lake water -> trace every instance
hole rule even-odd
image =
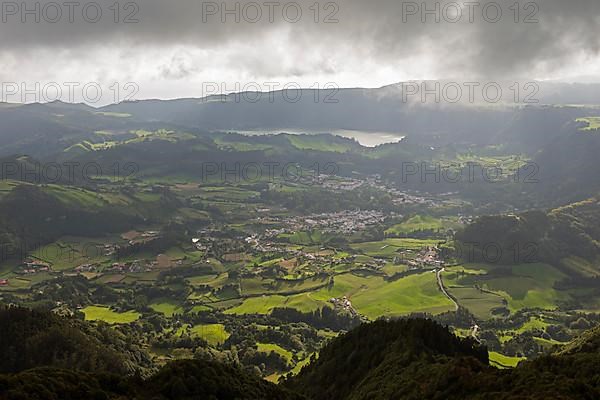
[[[401,142],[406,137],[398,133],[380,132],[371,132],[347,130],[334,130],[326,132],[322,132],[301,130],[295,130],[285,129],[287,130],[267,131],[263,130],[259,131],[236,131],[237,133],[250,136],[261,135],[275,135],[283,133],[292,134],[331,134],[337,136],[353,139],[359,142],[362,146],[369,147],[375,147],[384,144]]]

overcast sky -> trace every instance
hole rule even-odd
[[[209,2],[186,0],[122,0],[114,7],[115,0],[72,3],[65,0],[35,2],[27,0],[25,8],[21,2],[2,2],[2,20],[0,24],[0,75],[4,100],[18,101],[24,94],[22,84],[32,91],[27,100],[39,97],[51,99],[56,89],[47,83],[55,82],[62,88],[62,100],[68,100],[71,92],[80,101],[83,84],[97,83],[86,97],[93,98],[94,87],[103,88],[103,102],[122,99],[135,91],[135,98],[198,97],[212,93],[220,87],[227,92],[260,87],[277,89],[285,86],[322,87],[331,82],[341,87],[377,87],[401,81],[427,79],[489,80],[525,79],[595,80],[600,74],[600,0],[540,0],[535,2],[507,0],[472,2],[430,1],[404,2],[400,0],[276,1]],[[69,82],[81,85],[69,91]]]

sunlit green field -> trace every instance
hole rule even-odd
[[[298,149],[305,150],[311,150],[335,152],[339,152],[343,153],[352,150],[353,146],[351,141],[341,140],[331,140],[331,137],[320,135],[288,135],[287,137],[291,144]]]
[[[460,305],[466,308],[478,318],[484,320],[494,317],[493,310],[504,307],[504,299],[499,295],[484,292],[478,289],[471,287],[459,287],[447,286],[447,290],[455,297]]]
[[[192,335],[200,337],[210,344],[214,346],[224,343],[230,335],[222,324],[203,324],[194,326],[191,330]]]
[[[308,292],[303,294],[288,296],[283,296],[277,295],[256,297],[247,299],[240,305],[225,311],[226,314],[269,314],[275,308],[294,308],[302,312],[310,312],[329,306],[327,303],[312,298]]]
[[[417,215],[400,224],[395,225],[385,231],[386,234],[405,235],[420,231],[436,231],[444,228],[445,226],[444,222],[440,219],[429,216]]]
[[[48,245],[41,247],[30,253],[31,256],[43,261],[50,263],[54,271],[63,271],[71,269],[83,264],[96,263],[105,263],[111,261],[110,257],[104,255],[103,242],[107,240],[106,238],[100,239],[94,239],[79,237],[67,237]]]
[[[537,308],[547,310],[556,309],[561,301],[569,300],[569,293],[559,291],[554,288],[555,283],[564,278],[564,274],[549,264],[523,264],[512,266],[485,265],[481,264],[467,266],[468,270],[464,275],[460,275],[454,280],[449,281],[451,292],[456,291],[456,287],[474,288],[479,287],[503,298],[507,301],[508,308],[513,312],[524,308]],[[489,302],[486,306],[482,305],[476,307],[479,315],[485,315]],[[487,298],[486,302],[492,301],[492,297],[484,296]],[[467,297],[472,297],[473,293],[467,293]],[[477,269],[477,273],[470,272]],[[482,269],[487,273],[481,273]]]
[[[338,298],[343,296],[347,296],[356,310],[370,319],[375,319],[382,316],[397,316],[404,315],[414,312],[426,312],[437,314],[454,309],[453,303],[442,294],[437,285],[435,274],[431,272],[409,276],[389,283],[379,276],[357,276],[353,274],[346,274],[335,277],[333,287],[316,292],[312,297],[324,300],[334,297]]]
[[[261,352],[269,354],[269,353],[274,352],[278,354],[288,361],[288,364],[292,358],[293,354],[289,351],[276,344],[272,344],[260,343],[260,341],[257,345],[258,351]]]
[[[175,313],[179,314],[184,312],[180,305],[175,302],[165,299],[161,299],[160,301],[154,302],[148,306],[158,313],[161,313],[168,317],[172,317]]]
[[[362,314],[371,319],[375,319],[381,316],[395,316],[404,315],[414,312],[426,312],[434,314],[455,310],[452,302],[442,294],[437,285],[435,273],[428,272],[422,274],[409,276],[390,283],[377,284],[370,290],[361,290],[350,298],[354,307]]]
[[[109,307],[99,306],[89,306],[81,310],[85,315],[85,320],[103,321],[110,324],[125,324],[133,322],[137,320],[141,317],[140,313],[133,311],[128,311],[123,313],[119,313],[111,310]]]
[[[391,282],[386,281],[382,276],[350,273],[336,275],[333,279],[333,284],[318,290],[290,296],[270,295],[248,298],[240,305],[226,310],[225,314],[268,314],[275,308],[294,308],[302,312],[310,312],[325,307],[331,307],[329,300],[345,296],[349,298],[357,312],[373,320],[382,316],[397,316],[404,315],[414,312],[427,312],[436,314],[454,309],[454,305],[438,288],[435,274],[431,271],[417,275],[413,275]]]
[[[508,356],[495,352],[489,352],[489,356],[490,364],[497,367],[502,368],[509,368],[516,367],[520,361],[525,360],[525,358],[517,357],[512,357]]]
[[[404,239],[385,239],[385,240],[374,242],[368,242],[352,244],[351,248],[366,255],[373,257],[378,257],[391,258],[397,255],[399,251],[406,250],[416,251],[420,250],[424,247],[437,245],[440,241],[436,240]]]
[[[587,125],[586,127],[579,129],[582,131],[594,131],[600,129],[600,117],[588,117],[584,118],[580,118],[575,121],[577,122],[586,123]]]

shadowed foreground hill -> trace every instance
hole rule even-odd
[[[19,400],[131,399],[182,400],[192,399],[213,400],[303,400],[384,400],[454,400],[476,399],[529,400],[565,399],[590,400],[600,398],[600,328],[590,330],[557,353],[526,362],[511,370],[500,370],[488,365],[488,351],[470,339],[458,338],[436,322],[424,319],[406,319],[388,322],[382,321],[362,325],[350,332],[331,341],[320,353],[320,357],[304,368],[298,376],[291,377],[278,386],[247,373],[237,366],[202,360],[185,360],[172,362],[144,380],[141,376],[142,366],[127,368],[136,358],[126,352],[132,347],[122,347],[111,340],[105,341],[109,334],[99,335],[93,326],[84,322],[61,318],[49,313],[16,308],[0,309],[0,350],[3,354],[0,377],[0,399]]]
[[[299,375],[285,381],[285,386],[302,393],[314,400],[334,399],[338,400],[381,399],[457,399],[600,399],[600,354],[595,346],[587,343],[597,344],[600,331],[591,332],[578,343],[577,348],[591,350],[585,352],[571,351],[567,354],[546,356],[530,362],[523,362],[513,370],[499,370],[488,365],[486,349],[474,345],[473,340],[457,338],[435,322],[427,320],[402,320],[390,322],[379,321],[369,325],[364,325],[333,341],[323,349],[318,360],[303,369]]]
[[[63,318],[46,311],[39,311],[16,307],[7,307],[0,310],[0,399],[22,400],[117,399],[204,399],[275,400],[302,399],[302,396],[289,393],[283,388],[243,372],[240,368],[202,360],[192,360],[172,362],[144,381],[140,376],[148,376],[154,370],[146,353],[113,333],[110,327],[102,325],[98,326],[70,318]]]
[[[66,368],[79,371],[92,372],[108,371],[118,374],[127,374],[140,373],[149,366],[149,357],[136,346],[121,340],[106,326],[95,327],[80,320],[62,318],[49,312],[39,311],[16,307],[0,308],[0,373],[15,373],[34,368],[43,367]]]
[[[202,360],[185,360],[171,363],[146,381],[104,373],[93,374],[48,368],[34,369],[14,375],[0,375],[0,400],[76,400],[85,399],[102,400],[106,399],[123,400],[137,399],[168,400],[227,400],[231,399],[242,400],[303,400],[302,396],[291,393],[276,385],[256,377],[245,374],[239,368]]]

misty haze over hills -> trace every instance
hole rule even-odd
[[[0,400],[197,400],[482,400],[597,400],[600,396],[600,2],[596,0],[551,0],[504,2],[353,0],[310,2],[104,0],[82,3],[3,2],[0,13],[0,221]]]

